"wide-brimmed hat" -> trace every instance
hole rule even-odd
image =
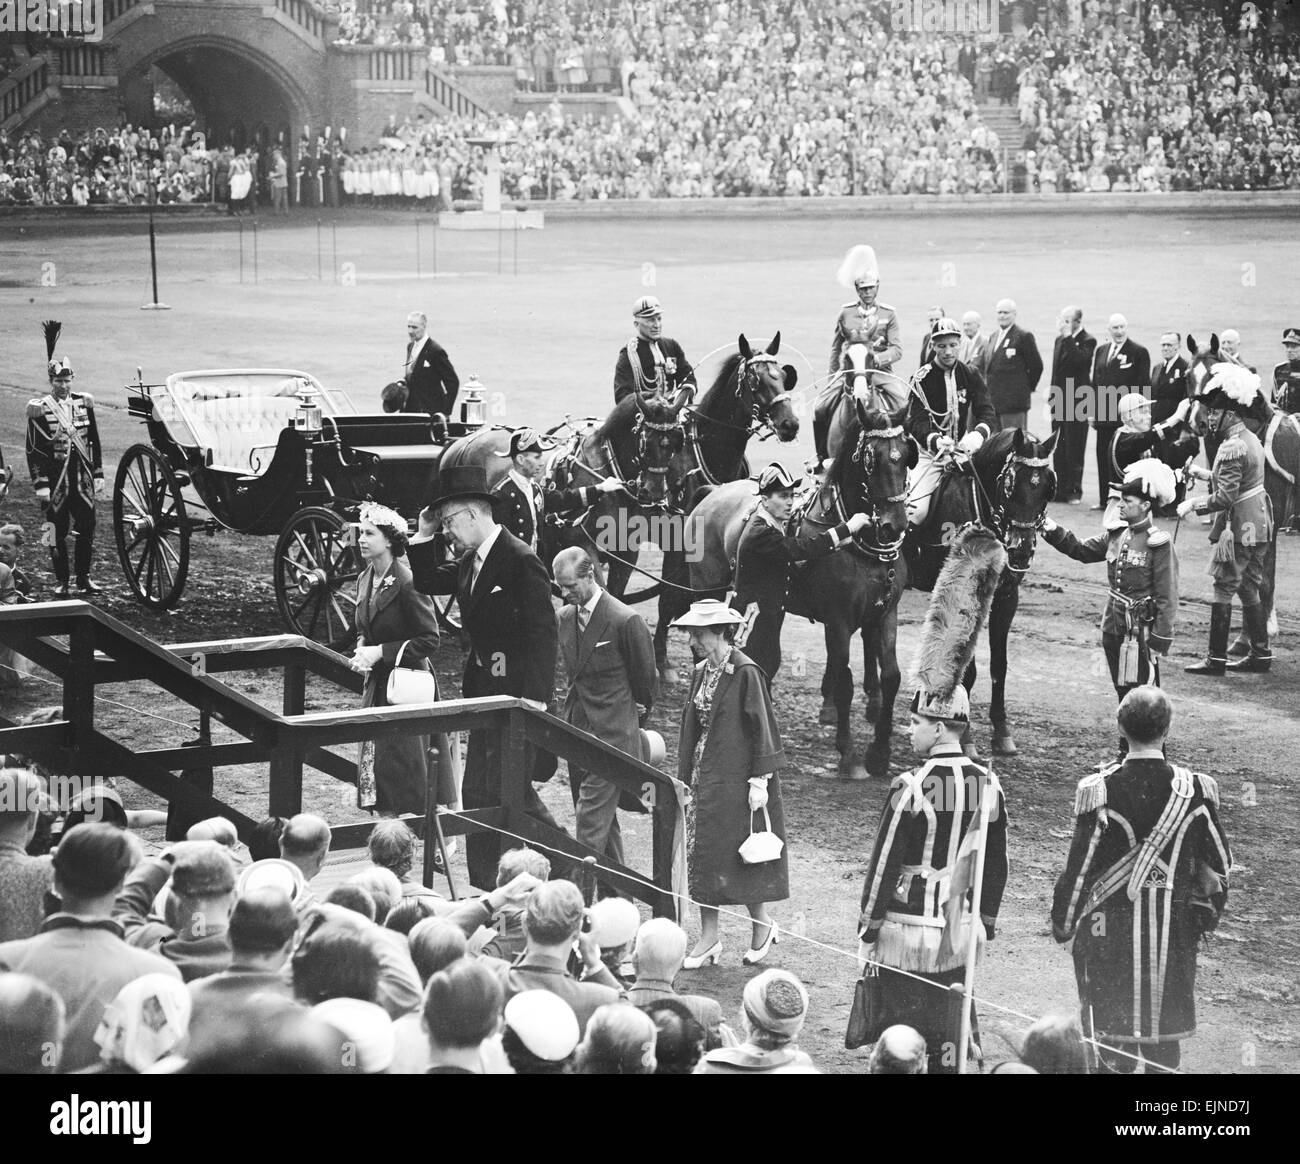
[[[279,889],[289,897],[290,902],[296,905],[306,890],[306,882],[297,866],[281,858],[267,858],[255,862],[244,869],[238,879],[236,886],[237,895],[241,897],[265,888]]]
[[[692,603],[688,612],[671,623],[672,627],[693,628],[740,625],[744,620],[742,615],[722,601],[714,599],[707,599]]]
[[[437,492],[429,503],[429,508],[436,510],[456,501],[471,500],[481,500],[495,506],[499,500],[488,488],[486,469],[480,466],[467,464],[447,467],[440,472]]]

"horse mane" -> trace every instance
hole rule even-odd
[[[706,405],[712,403],[715,393],[719,393],[729,388],[731,380],[737,373],[742,357],[741,352],[737,351],[728,355],[723,362],[711,385],[701,396],[698,411],[707,413]]]
[[[631,431],[634,415],[637,409],[637,402],[635,394],[626,397],[617,403],[594,434],[598,440],[605,440],[626,434]]]

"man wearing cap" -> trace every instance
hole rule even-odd
[[[654,704],[657,672],[651,635],[640,615],[600,587],[591,556],[582,547],[569,547],[554,557],[554,577],[565,603],[557,615],[557,632],[568,684],[562,711],[563,719],[636,758],[644,758],[639,726]],[[622,866],[625,861],[617,813],[620,797],[620,787],[594,771],[585,771],[570,763],[570,777],[576,815],[575,831],[578,841]]]
[[[1211,493],[1206,499],[1186,499],[1177,507],[1180,518],[1189,512],[1215,515],[1209,538],[1216,545],[1210,570],[1214,583],[1208,655],[1204,661],[1185,668],[1189,673],[1221,677],[1228,670],[1241,673],[1269,671],[1272,659],[1266,614],[1260,596],[1268,547],[1275,534],[1270,500],[1264,488],[1265,454],[1260,441],[1243,422],[1259,395],[1259,377],[1244,369],[1234,368],[1220,371],[1202,385],[1200,425],[1207,440],[1220,441],[1211,471],[1193,467],[1196,478],[1210,481]],[[1244,657],[1227,662],[1227,646],[1233,596],[1240,596],[1243,608],[1243,623],[1251,641],[1250,653]]]
[[[548,514],[560,515],[583,511],[594,504],[599,493],[608,493],[623,487],[617,478],[593,479],[593,484],[569,489],[541,488],[546,471],[546,453],[556,448],[555,442],[531,428],[521,428],[511,434],[508,454],[512,467],[492,491],[499,499],[498,513],[501,525],[535,552],[539,552],[541,525]]]
[[[956,1074],[960,1055],[948,1022],[948,987],[963,980],[970,924],[982,924],[984,938],[991,941],[1008,875],[1005,800],[996,776],[962,754],[961,737],[970,720],[969,697],[958,681],[948,694],[919,686],[911,705],[909,732],[913,751],[928,758],[921,766],[894,779],[880,822],[862,893],[859,929],[862,956],[878,964],[882,1025],[905,1024],[919,1032],[927,1045],[929,1074]],[[970,861],[978,827],[979,790],[987,779],[991,795],[979,920],[969,918],[966,895],[973,881]],[[972,1009],[971,1034],[978,1045],[978,1024]]]
[[[1043,371],[1043,364],[1033,334],[1016,323],[1017,307],[1014,300],[1006,298],[997,303],[998,332],[990,339],[989,350],[983,371],[991,403],[998,416],[997,426],[1001,428],[1017,427],[1025,430],[1033,396]]]
[[[446,351],[427,334],[427,315],[417,311],[409,314],[406,321],[408,337],[403,377],[407,390],[407,397],[402,412],[415,413],[451,415],[459,386],[459,380]]]
[[[1286,358],[1273,368],[1274,401],[1280,411],[1291,413],[1300,413],[1300,328],[1292,327],[1285,329],[1282,339]]]
[[[633,321],[635,332],[620,352],[614,372],[614,395],[616,404],[633,393],[652,395],[657,393],[674,398],[684,386],[695,392],[694,371],[678,342],[663,335],[662,308],[658,299],[649,295],[638,298],[633,307]]]
[[[1110,594],[1102,618],[1102,643],[1115,690],[1120,700],[1133,686],[1159,682],[1159,669],[1150,656],[1165,657],[1171,647],[1178,610],[1178,561],[1170,535],[1152,524],[1152,509],[1169,504],[1174,494],[1174,472],[1158,461],[1143,458],[1129,467],[1119,491],[1118,513],[1124,524],[1082,541],[1049,517],[1043,518],[1044,541],[1076,561],[1087,563],[1106,561]]]
[[[1139,460],[1153,458],[1168,466],[1177,476],[1200,451],[1200,439],[1185,426],[1191,409],[1191,400],[1185,397],[1165,420],[1153,425],[1153,402],[1143,393],[1129,393],[1120,399],[1117,407],[1122,426],[1111,437],[1109,452],[1109,484],[1108,504],[1103,523],[1107,530],[1122,528],[1123,521],[1118,512],[1121,485],[1129,468]],[[1181,501],[1184,487],[1176,482],[1174,493],[1167,505]]]
[[[902,356],[900,327],[895,308],[877,300],[880,283],[880,276],[874,250],[868,246],[857,246],[850,250],[838,272],[838,280],[845,288],[852,287],[856,293],[856,299],[842,305],[836,320],[829,360],[829,383],[819,394],[814,411],[814,437],[819,465],[830,456],[829,437],[836,409],[850,398],[845,382],[838,375],[842,368],[844,346],[853,341],[867,344],[872,354],[871,368],[887,372]]]
[[[1112,479],[1110,461],[1112,440],[1122,421],[1118,411],[1121,397],[1134,393],[1148,394],[1150,382],[1150,359],[1147,350],[1129,338],[1127,321],[1122,314],[1116,313],[1110,317],[1108,328],[1110,342],[1098,344],[1094,356],[1093,377],[1096,399],[1091,421],[1096,433],[1095,459],[1098,476],[1099,504],[1093,508],[1102,511],[1105,507]]]
[[[56,597],[67,598],[70,592],[67,540],[70,528],[76,535],[74,570],[78,592],[86,596],[102,589],[90,579],[95,523],[95,500],[104,490],[102,453],[91,394],[70,391],[75,374],[69,359],[53,357],[61,325],[52,321],[45,324],[50,392],[27,403],[26,453],[33,486],[47,520],[53,569],[57,580]]]
[[[419,531],[408,544],[408,558],[417,588],[428,594],[455,594],[470,643],[462,680],[463,698],[503,695],[515,697],[536,710],[544,710],[553,696],[557,649],[556,624],[547,570],[534,552],[495,520],[497,497],[488,491],[485,471],[480,466],[460,465],[442,470],[437,498],[421,513]],[[492,730],[470,732],[462,792],[465,809],[501,804],[498,776],[502,734]],[[465,840],[470,882],[481,889],[493,885],[501,846],[498,838],[473,831]],[[555,823],[529,782],[524,793],[529,812],[549,824]],[[441,562],[441,547],[433,538],[440,529],[458,558]],[[532,751],[529,747],[525,770],[533,771]]]
[[[1091,402],[1092,367],[1096,341],[1083,326],[1081,308],[1071,305],[1063,308],[1058,323],[1058,335],[1054,343],[1051,379],[1052,430],[1059,435],[1054,453],[1054,466],[1058,480],[1058,500],[1071,504],[1081,501],[1083,494],[1082,481],[1088,432],[1088,420]]]
[[[910,525],[919,526],[925,522],[946,466],[951,464],[954,451],[970,456],[977,452],[996,426],[997,416],[980,372],[959,360],[961,333],[955,321],[947,317],[936,322],[934,337],[934,362],[917,370],[903,425],[919,447],[917,462],[909,473],[907,505]]]
[[[850,543],[854,535],[870,523],[870,515],[858,511],[834,528],[809,535],[786,532],[800,480],[792,478],[783,465],[775,462],[762,471],[758,480],[758,502],[739,537],[736,552],[734,607],[744,613],[756,606],[744,644],[745,653],[760,667],[771,685],[781,664],[781,634],[787,603],[794,580],[794,564],[818,559]]]

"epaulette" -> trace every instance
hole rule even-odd
[[[1226,439],[1220,446],[1217,455],[1217,460],[1226,460],[1242,458],[1246,456],[1247,450],[1245,442],[1239,436]]]
[[[1171,540],[1170,535],[1165,531],[1153,527],[1147,538],[1148,546],[1157,547],[1168,544]]]
[[[1203,797],[1217,808],[1220,807],[1220,794],[1218,782],[1214,777],[1200,773],[1194,773],[1195,780],[1199,782],[1201,792]]]
[[[72,394],[79,396],[85,405],[91,407],[95,406],[92,394],[88,392]]]
[[[43,398],[34,398],[28,401],[27,410],[28,418],[39,415],[43,415],[44,411]]]
[[[892,305],[877,301],[875,305],[878,311],[885,310],[892,312],[896,312]]]
[[[843,304],[841,310],[844,310],[849,308],[853,308],[858,306],[858,302],[859,301],[856,300]]]
[[[932,363],[928,363],[918,368],[915,374],[915,379],[919,381],[924,379],[927,376],[934,366]]]
[[[1079,780],[1077,787],[1074,810],[1076,816],[1104,808],[1107,802],[1106,777],[1117,769],[1119,765],[1112,765]]]

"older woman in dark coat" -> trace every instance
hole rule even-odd
[[[378,504],[362,506],[357,545],[366,565],[357,582],[357,643],[352,665],[367,674],[362,707],[386,707],[388,679],[399,657],[402,668],[432,670],[430,660],[438,646],[439,632],[433,600],[414,588],[411,571],[405,560],[408,530],[404,517]],[[363,742],[358,767],[358,804],[385,815],[424,814],[430,741],[428,735],[400,735]],[[454,803],[456,794],[446,737],[440,734],[435,740],[441,754],[439,803]]]
[[[766,808],[773,832],[784,841],[784,823],[777,769],[784,764],[783,749],[765,676],[756,664],[734,647],[735,629],[742,617],[722,602],[711,600],[692,604],[690,611],[672,625],[690,629],[692,646],[701,657],[694,670],[690,692],[683,709],[679,747],[679,778],[693,788],[687,822],[689,890],[700,909],[701,937],[684,965],[689,969],[718,961],[723,949],[718,931],[718,905],[744,904],[753,921],[752,943],[742,960],[747,964],[759,963],[778,939],[778,928],[768,915],[766,902],[788,899],[788,863],[785,848],[776,860],[747,865],[737,851],[752,831],[766,827],[760,811]]]

